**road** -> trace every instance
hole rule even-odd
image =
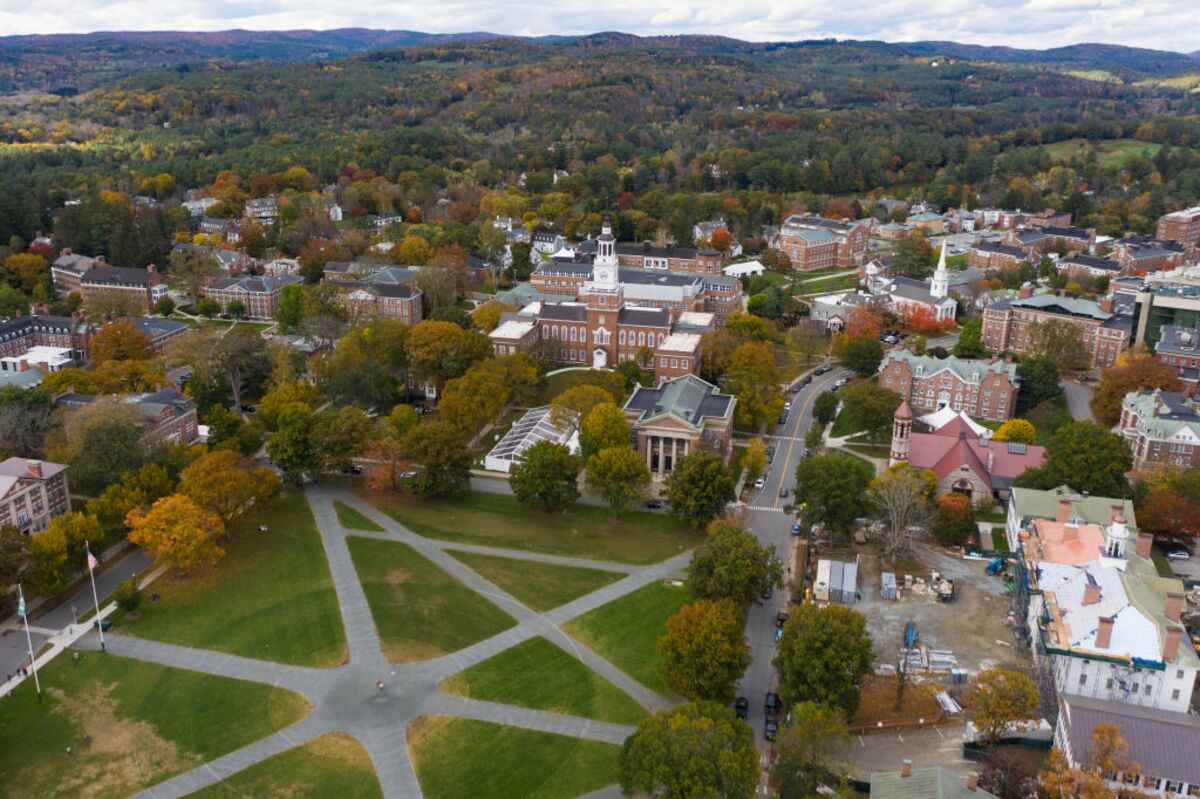
[[[793,540],[791,533],[792,516],[781,511],[784,505],[798,501],[793,497],[781,499],[778,492],[784,484],[791,490],[795,480],[794,472],[804,450],[803,438],[813,422],[812,412],[813,400],[820,392],[828,390],[835,381],[850,374],[847,370],[836,368],[829,373],[814,378],[812,383],[790,397],[793,406],[786,424],[776,428],[770,442],[776,446],[776,454],[766,476],[764,489],[753,493],[749,501],[748,524],[762,543],[774,545],[785,565],[795,570],[797,566],[791,563]],[[765,754],[768,744],[762,733],[765,694],[777,686],[772,660],[775,653],[776,614],[788,606],[787,592],[777,592],[773,598],[750,608],[746,629],[752,660],[738,686],[737,694],[748,698],[750,703],[750,721],[755,730],[758,746]]]
[[[1063,380],[1059,383],[1063,390],[1069,411],[1073,419],[1080,421],[1095,421],[1089,405],[1093,395],[1093,389],[1087,385],[1071,381]]]

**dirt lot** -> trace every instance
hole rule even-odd
[[[922,546],[906,561],[882,568],[879,553],[872,545],[838,553],[821,552],[821,557],[841,557],[846,560],[860,554],[861,599],[855,608],[866,616],[873,640],[876,664],[895,663],[905,624],[910,617],[914,619],[921,643],[928,648],[954,651],[959,666],[973,673],[990,667],[1024,665],[1027,659],[1012,647],[1012,635],[1004,623],[1010,605],[1001,578],[985,575],[985,562],[965,561],[937,549]],[[952,603],[940,603],[932,593],[923,596],[901,589],[901,598],[895,602],[880,598],[880,572],[895,571],[899,585],[903,586],[905,572],[928,580],[933,569],[955,580],[957,595]]]

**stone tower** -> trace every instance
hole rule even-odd
[[[890,459],[889,466],[908,461],[911,432],[913,420],[913,414],[907,400],[903,400],[894,415]]]

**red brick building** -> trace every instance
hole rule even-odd
[[[1166,214],[1159,218],[1157,225],[1156,238],[1161,240],[1174,241],[1186,247],[1192,247],[1200,243],[1200,206],[1194,207]]]
[[[410,284],[363,283],[350,287],[338,300],[347,310],[352,321],[359,321],[376,318],[396,319],[407,324],[416,324],[423,320],[423,291]]]
[[[621,266],[631,268],[708,275],[720,275],[723,261],[722,254],[715,250],[677,247],[672,245],[658,246],[648,242],[640,244],[617,244],[617,260]]]
[[[1180,393],[1155,390],[1128,393],[1123,400],[1119,429],[1128,443],[1133,456],[1135,470],[1140,471],[1150,465],[1163,464],[1189,469],[1200,467],[1200,407],[1195,400]]]
[[[968,256],[968,265],[973,268],[1002,270],[1016,267],[1021,263],[1031,260],[1030,251],[1024,247],[988,241],[978,241],[971,245]]]
[[[245,318],[255,320],[273,320],[282,289],[285,285],[299,285],[303,283],[303,278],[295,275],[280,275],[275,277],[261,276],[246,276],[219,279],[201,289],[203,295],[219,303],[222,314],[228,313],[228,309],[231,303],[242,302]]]
[[[654,479],[666,479],[680,459],[695,451],[714,451],[727,463],[731,462],[733,417],[736,398],[720,393],[716,387],[693,375],[686,375],[660,382],[655,388],[638,386],[623,407],[633,435],[635,448],[644,459]]]
[[[1035,325],[1052,320],[1064,321],[1078,328],[1091,367],[1111,368],[1119,354],[1129,346],[1132,332],[1132,318],[1123,316],[1117,316],[1091,301],[1048,294],[1030,296],[1027,287],[1017,299],[1003,301],[985,309],[983,320],[983,339],[985,347],[994,352],[1008,352],[1020,354],[1031,351],[1033,344],[1033,329]]]
[[[797,214],[788,217],[780,228],[776,247],[788,255],[794,270],[806,272],[829,268],[848,268],[860,265],[864,259],[868,248],[871,220],[836,220]]]
[[[78,313],[68,317],[35,314],[29,316],[17,317],[0,323],[0,357],[18,357],[34,347],[46,347],[69,348],[75,361],[82,362],[85,358],[96,329],[87,318]]]
[[[63,294],[76,293],[85,301],[104,294],[112,294],[134,297],[140,307],[151,313],[157,300],[167,295],[168,289],[164,279],[153,264],[144,269],[109,266],[102,256],[91,258],[73,253],[70,248],[64,248],[51,266],[52,279],[57,290]]]
[[[45,529],[53,517],[70,512],[70,502],[66,476],[66,466],[62,464],[12,457],[0,463],[0,526],[15,526],[26,534],[39,532]]]
[[[199,440],[197,408],[193,401],[173,388],[167,388],[154,392],[106,396],[80,395],[69,392],[56,396],[54,402],[56,408],[79,409],[100,401],[112,402],[132,406],[140,417],[146,428],[140,442],[148,449],[164,443],[177,443],[192,444]]]
[[[1150,272],[1169,270],[1183,265],[1187,256],[1188,247],[1175,241],[1156,239],[1129,234],[1112,243],[1112,259],[1118,262],[1125,274],[1142,274]]]
[[[918,355],[906,349],[894,349],[886,353],[878,383],[885,388],[898,393],[914,408],[932,412],[948,407],[975,417],[997,421],[1006,421],[1014,415],[1019,384],[1015,363],[997,359],[991,361],[966,359],[950,356],[944,359]]]

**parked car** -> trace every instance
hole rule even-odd
[[[790,413],[791,408],[792,404],[790,400],[785,401],[784,408],[784,413],[786,414]]]
[[[840,378],[834,382],[833,386],[835,389],[840,388],[844,386],[848,383],[848,378]]]
[[[814,372],[815,375],[822,375],[832,371],[833,367],[827,364],[823,364],[815,369]]]
[[[761,476],[755,480],[754,485],[755,490],[762,490],[765,486],[765,477]]]
[[[770,599],[773,595],[773,590],[772,586],[768,584],[763,590],[761,594],[761,598],[765,600]]]
[[[749,703],[747,697],[738,697],[735,701],[735,712],[738,718],[745,719],[748,717],[748,711]]]
[[[775,742],[778,730],[777,722],[769,718],[765,721],[764,728],[764,736],[766,740]]]
[[[655,510],[663,508],[663,503],[657,499],[649,499],[645,504],[646,508],[651,510]]]
[[[768,692],[765,697],[764,710],[767,715],[772,715],[778,712],[782,709],[783,705],[782,701],[778,694],[774,692]]]
[[[779,493],[779,498],[787,498],[789,495],[789,489],[785,486],[781,486]]]
[[[768,445],[765,450],[767,462],[768,464],[772,463],[776,452],[776,449],[774,445]]]
[[[800,535],[801,531],[801,526],[799,522],[792,523],[791,531],[792,535],[796,536]]]
[[[113,622],[108,619],[98,619],[94,621],[93,627],[105,632],[109,631],[113,626]]]
[[[812,375],[806,375],[801,378],[798,384],[800,386],[806,386],[810,384],[812,380]]]
[[[781,413],[778,419],[778,425],[786,425],[788,418],[786,411],[783,413]]]
[[[1176,560],[1185,561],[1190,559],[1190,553],[1184,549],[1176,549],[1166,553],[1166,557],[1171,560]]]

